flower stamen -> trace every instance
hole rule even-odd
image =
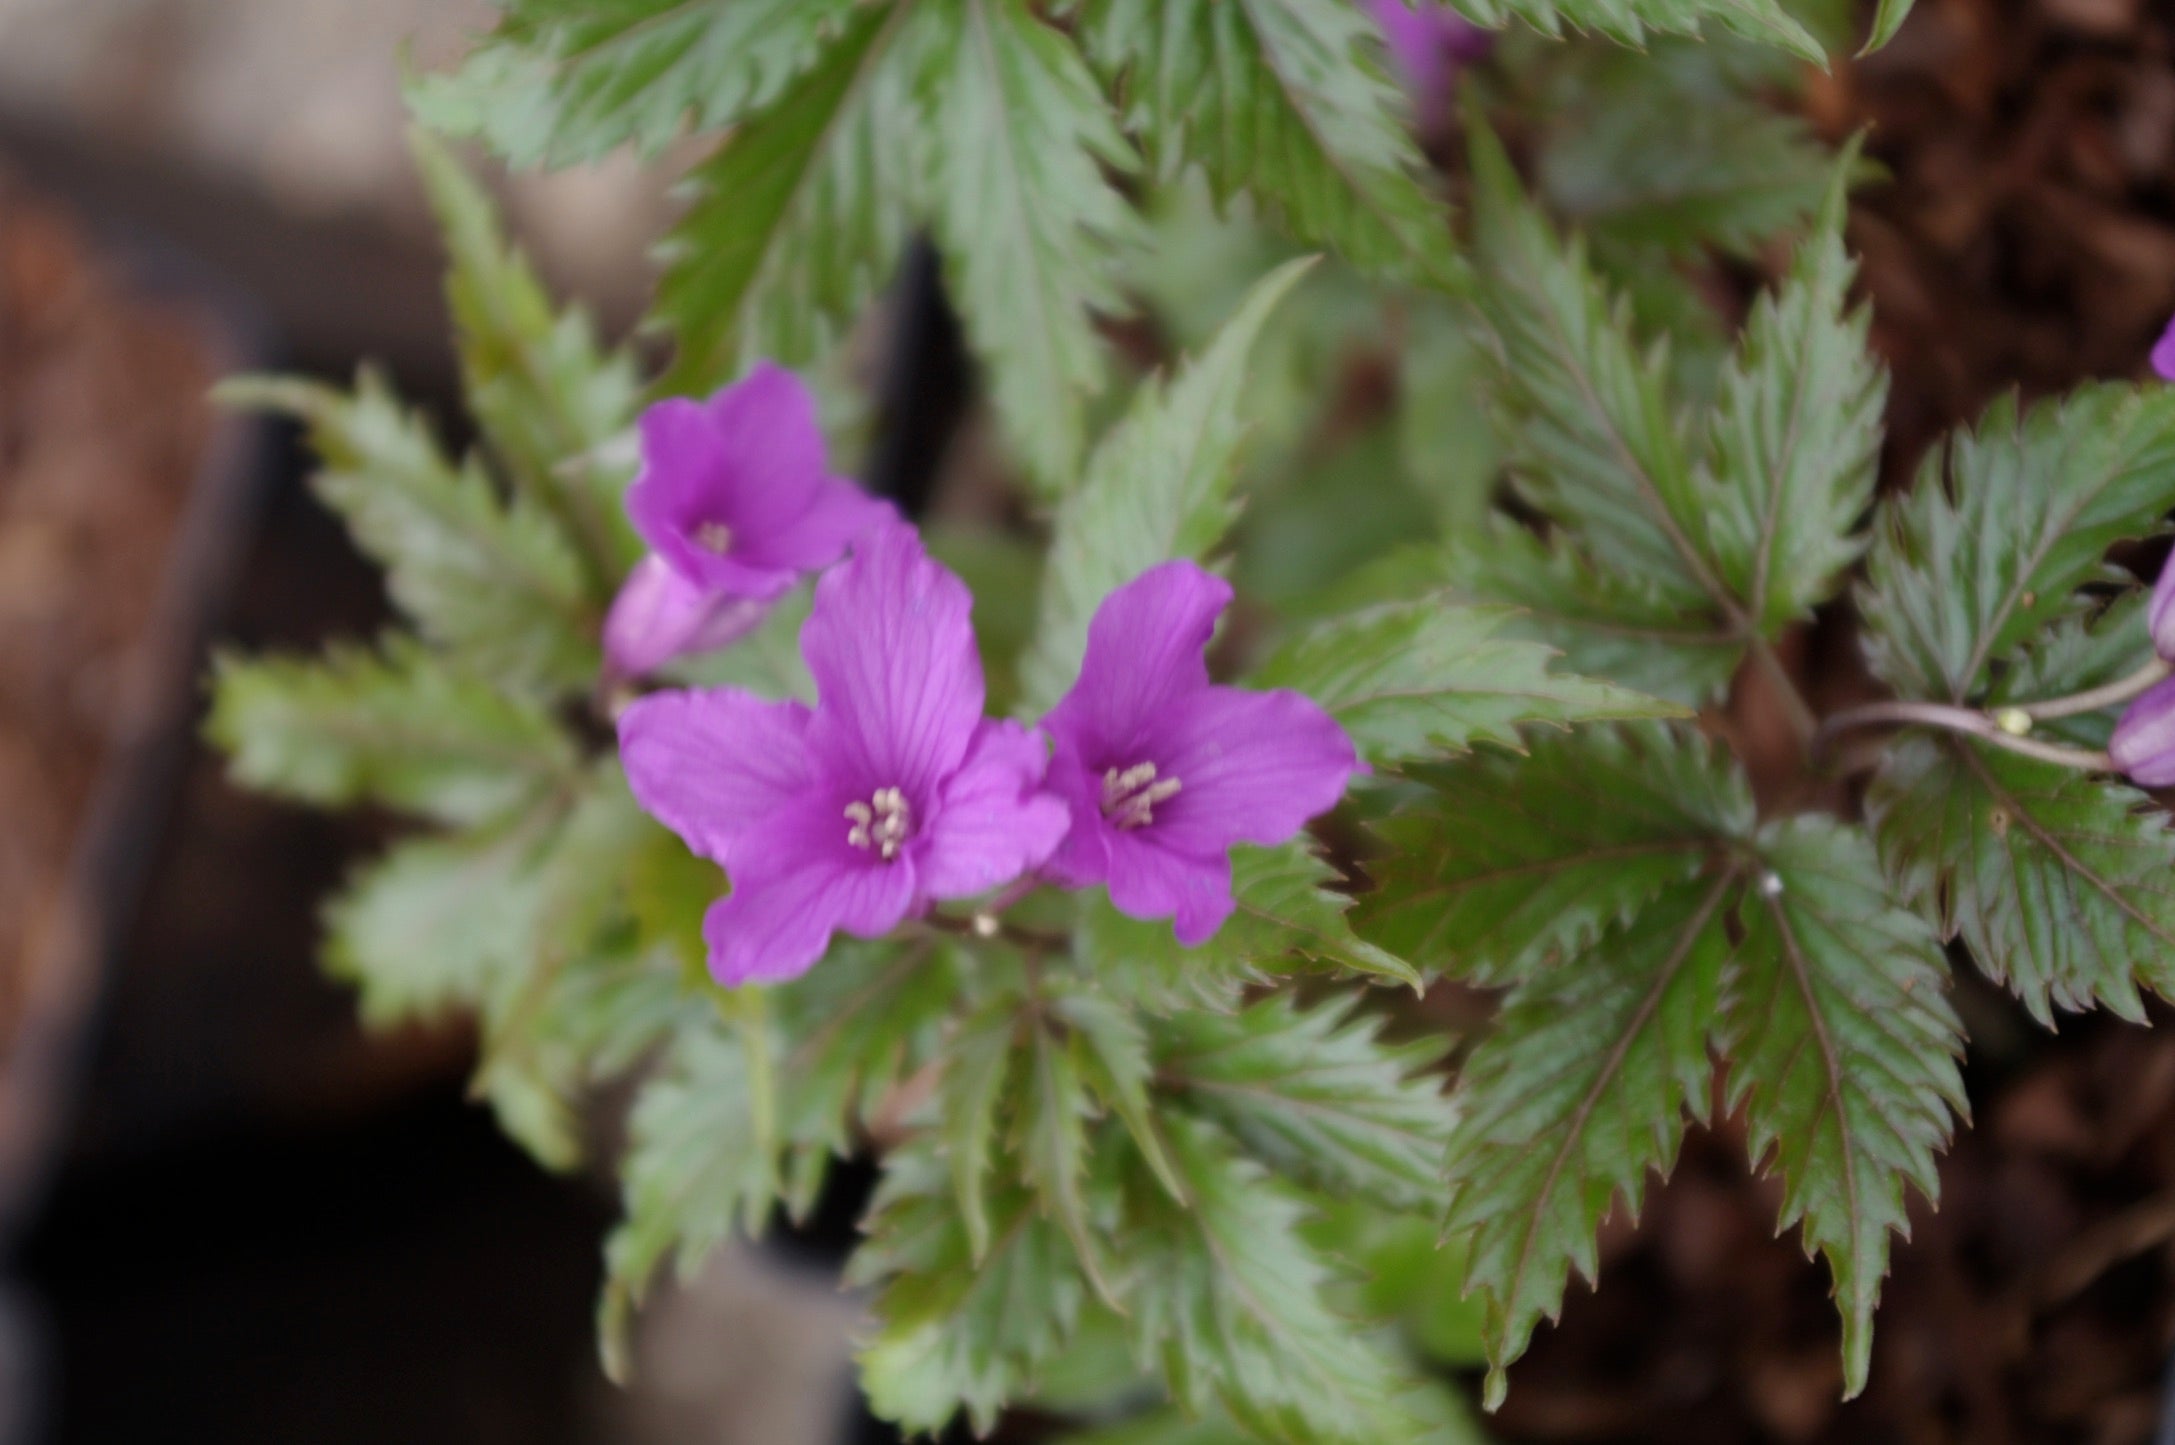
[[[911,831],[911,810],[900,789],[895,786],[877,789],[868,802],[854,801],[846,804],[843,811],[851,826],[848,833],[848,843],[855,847],[875,851],[887,862],[895,859]]]
[[[710,520],[699,523],[693,530],[693,538],[697,545],[715,555],[724,556],[730,550],[733,540],[733,533],[727,525],[718,521]]]
[[[1175,777],[1158,780],[1158,768],[1153,762],[1143,762],[1121,770],[1115,767],[1106,770],[1102,788],[1101,809],[1104,816],[1120,829],[1136,829],[1153,823],[1153,807],[1181,792],[1181,781]]]

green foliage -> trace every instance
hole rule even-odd
[[[1832,596],[1864,544],[1854,532],[1874,490],[1887,386],[1886,372],[1868,348],[1869,312],[1848,312],[1854,265],[1844,249],[1842,231],[1853,155],[1847,155],[1835,172],[1819,221],[1782,286],[1755,306],[1736,353],[1724,367],[1712,425],[1709,534],[1730,595],[1744,600],[1755,627],[1770,635]]]
[[[1620,282],[1668,272],[1669,260],[1695,257],[1708,247],[1748,258],[1769,238],[1807,223],[1819,210],[1835,172],[1834,158],[1800,114],[1774,105],[1762,89],[1789,84],[1794,65],[1762,66],[1773,52],[1737,53],[1750,47],[1666,40],[1641,53],[1592,43],[1551,46],[1538,60],[1545,86],[1544,140],[1535,167],[1535,184],[1553,210],[1589,234]]]
[[[1726,687],[1744,651],[1740,634],[1701,607],[1688,609],[1673,585],[1620,575],[1593,554],[1562,539],[1551,545],[1508,517],[1492,516],[1477,538],[1452,548],[1445,571],[1459,593],[1471,599],[1518,608],[1503,630],[1560,648],[1568,668],[1581,676],[1604,678],[1684,705],[1708,702]]]
[[[1649,31],[1695,35],[1708,21],[1745,37],[1781,47],[1814,64],[1825,64],[1825,51],[1778,0],[1454,0],[1457,9],[1481,25],[1496,29],[1519,20],[1550,36],[1560,35],[1566,28],[1594,31],[1629,45],[1638,45]]]
[[[1943,937],[1961,936],[1983,970],[2015,991],[2041,1022],[2053,1024],[2053,1010],[2105,1005],[2127,1019],[2144,1021],[2139,984],[2175,996],[2175,900],[2166,883],[2175,862],[2175,841],[2164,817],[2135,789],[1949,736],[1905,738],[1892,750],[1866,801],[1884,862],[1902,897],[1935,921]]]
[[[1167,385],[1144,384],[1127,413],[1098,447],[1078,488],[1064,501],[1053,523],[1053,543],[1043,576],[1038,633],[1019,671],[1029,711],[1040,714],[1056,702],[1077,676],[1094,610],[1109,592],[1160,562],[1178,557],[1203,558],[1218,544],[1237,513],[1230,496],[1234,459],[1244,432],[1240,407],[1248,352],[1269,314],[1308,268],[1304,261],[1288,263],[1259,282],[1210,347]]]
[[[1172,1119],[1169,1140],[1171,1156],[1187,1187],[1187,1205],[1179,1205],[1155,1184],[1136,1181],[1128,1193],[1128,1329],[1142,1362],[1160,1370],[1172,1396],[1192,1412],[1218,1407],[1256,1439],[1281,1445],[1364,1445],[1413,1437],[1416,1423],[1399,1399],[1407,1380],[1397,1361],[1330,1308],[1324,1294],[1333,1279],[1331,1268],[1304,1237],[1302,1198],[1230,1149],[1211,1129],[1182,1119]]]
[[[1460,554],[1456,581],[1478,596],[1535,607],[1534,630],[1565,647],[1573,666],[1689,703],[1706,702],[1726,679],[1742,648],[1774,634],[1830,595],[1862,545],[1854,533],[1872,486],[1885,379],[1865,347],[1866,319],[1846,312],[1853,268],[1842,246],[1841,226],[1852,155],[1835,168],[1820,219],[1781,288],[1756,308],[1739,348],[1722,366],[1709,439],[1700,447],[1671,403],[1671,369],[1664,349],[1641,350],[1626,305],[1612,300],[1580,244],[1564,245],[1522,194],[1500,146],[1483,131],[1475,138],[1476,257],[1484,282],[1479,301],[1502,350],[1500,389],[1519,420],[1510,453],[1513,476],[1526,500],[1558,524],[1565,538],[1553,552],[1498,525],[1485,544]]]
[[[1209,942],[1192,949],[1179,946],[1168,923],[1124,919],[1099,895],[1083,902],[1074,948],[1081,964],[1118,998],[1156,1013],[1190,1008],[1228,1011],[1244,984],[1265,981],[1304,958],[1418,989],[1421,976],[1401,958],[1354,935],[1346,915],[1351,900],[1331,890],[1335,872],[1301,839],[1273,848],[1241,848],[1233,857],[1233,886],[1238,909]]]
[[[1085,0],[1081,24],[1088,47],[1129,100],[1127,120],[1141,131],[1152,156],[1167,170],[1186,160],[1202,166],[1220,203],[1244,192],[1276,216],[1302,244],[1330,248],[1364,271],[1394,279],[1455,287],[1463,275],[1451,249],[1447,214],[1417,178],[1421,162],[1404,122],[1402,105],[1371,54],[1372,31],[1360,8],[1343,0]]]
[[[1003,1403],[1028,1394],[1037,1369],[1054,1358],[1077,1319],[1087,1291],[1070,1243],[1059,1226],[1035,1212],[1032,1194],[1015,1183],[1004,1186],[989,1203],[993,1245],[976,1255],[951,1198],[946,1169],[926,1146],[912,1146],[893,1153],[869,1222],[870,1241],[854,1258],[848,1280],[862,1285],[883,1281],[874,1301],[879,1327],[861,1354],[862,1383],[878,1413],[913,1430],[936,1431],[963,1405],[977,1430],[987,1432]]]
[[[691,391],[725,381],[760,356],[788,365],[806,365],[887,277],[904,240],[911,211],[906,187],[918,164],[913,100],[915,73],[913,7],[863,7],[856,9],[835,41],[765,109],[737,126],[716,152],[693,173],[694,202],[663,251],[668,266],[657,291],[655,314],[673,328],[679,352],[670,386]]]
[[[2101,384],[2021,412],[2013,399],[1996,402],[1976,429],[1958,431],[1926,462],[1912,491],[1882,507],[1859,601],[1871,631],[1868,654],[1877,672],[1906,696],[1960,703],[1984,695],[1990,671],[2070,609],[2072,591],[2090,581],[2117,577],[2102,560],[2111,542],[2154,531],[2175,502],[2175,390]]]
[[[467,406],[494,454],[517,489],[554,513],[583,554],[592,587],[602,592],[640,553],[620,511],[621,493],[628,477],[601,460],[598,452],[632,425],[638,388],[631,357],[601,349],[587,317],[577,308],[558,313],[525,259],[507,244],[484,193],[433,139],[418,130],[412,145],[449,251],[448,300],[455,321]]]
[[[326,965],[332,973],[358,986],[363,1019],[375,1027],[441,1016],[453,1009],[478,1007],[507,970],[517,966],[524,921],[540,905],[540,860],[555,813],[545,811],[465,833],[405,841],[356,872],[326,912]]]
[[[1102,171],[1131,169],[1134,153],[1117,130],[1089,69],[1068,38],[1035,16],[1024,0],[960,0],[961,20],[923,64],[923,112],[929,116],[934,225],[947,259],[953,294],[987,367],[992,393],[1020,455],[1053,492],[1069,481],[1081,444],[1083,402],[1100,387],[1103,361],[1089,312],[1120,309],[1113,268],[1115,247],[1129,240],[1139,223]]]
[[[410,92],[419,115],[454,133],[482,137],[516,166],[561,165],[592,160],[625,143],[652,153],[686,129],[718,129],[767,104],[815,59],[820,46],[837,34],[861,0],[504,0],[499,26],[456,73],[423,77]]]
[[[1746,1112],[1749,1154],[1783,1182],[1782,1226],[1801,1223],[1806,1247],[1827,1257],[1842,1318],[1845,1394],[1863,1390],[1870,1362],[1872,1314],[1888,1262],[1889,1234],[1906,1231],[1906,1186],[1936,1198],[1935,1158],[1966,1105],[1956,1058],[1961,1048],[1960,1024],[1947,1001],[1945,964],[1930,925],[1891,902],[1872,847],[1860,831],[1810,816],[1768,825],[1758,842],[1763,866],[1742,911],[1745,935],[1727,975],[1717,1033],[1730,1064],[1728,1106]]]
[[[1556,1316],[1570,1269],[1597,1279],[1596,1229],[1620,1201],[1635,1217],[1649,1169],[1666,1176],[1676,1157],[1687,1112],[1705,1120],[1712,1071],[1707,1042],[1730,944],[1722,921],[1737,879],[1728,875],[1674,884],[1647,905],[1632,923],[1604,934],[1585,953],[1531,979],[1511,994],[1494,1032],[1466,1064],[1459,1090],[1463,1108],[1447,1159],[1453,1185],[1446,1231],[1469,1238],[1469,1280],[1488,1303],[1489,1405],[1499,1404],[1506,1390],[1505,1367],[1523,1351],[1540,1316]]]
[[[1436,1070],[1445,1048],[1437,1038],[1392,1045],[1380,1039],[1378,1022],[1355,1015],[1348,1001],[1301,1010],[1288,998],[1270,998],[1232,1015],[1186,1012],[1156,1023],[1157,1069],[1164,1087],[1181,1091],[1186,1109],[1223,1127],[1269,1167],[1341,1199],[1357,1195],[1393,1208],[1420,1208],[1440,1194],[1440,1162],[1451,1120]]]
[[[534,703],[450,670],[429,652],[396,635],[378,651],[336,646],[319,659],[222,657],[216,661],[208,736],[229,753],[231,775],[246,786],[326,807],[371,803],[450,824],[482,823],[573,783],[577,775],[574,750],[550,716]]]
[[[284,412],[305,421],[323,468],[313,481],[319,498],[344,518],[357,545],[385,569],[393,601],[428,640],[447,650],[455,662],[495,681],[522,687],[581,685],[595,676],[600,610],[575,547],[546,510],[519,496],[503,500],[477,461],[455,467],[420,421],[400,407],[381,378],[365,369],[352,397],[312,382],[251,378],[224,384],[222,399]]]
[[[1487,741],[1518,747],[1520,725],[1673,716],[1681,710],[1622,688],[1550,672],[1551,650],[1535,643],[1496,636],[1508,614],[1502,609],[1458,607],[1434,596],[1337,617],[1304,630],[1264,662],[1251,679],[1253,686],[1293,688],[1321,703],[1344,726],[1367,761],[1379,767]]]
[[[1537,741],[1529,758],[1486,756],[1414,771],[1427,790],[1376,828],[1386,852],[1369,865],[1378,885],[1355,910],[1362,935],[1423,967],[1492,987],[1535,976],[1591,954],[1603,930],[1626,921],[1663,891],[1690,886],[1718,852],[1752,832],[1754,808],[1744,782],[1711,745],[1679,731],[1591,729]]]

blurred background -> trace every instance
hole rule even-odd
[[[857,1439],[846,1338],[856,1312],[835,1283],[859,1201],[847,1196],[800,1238],[724,1261],[645,1320],[637,1391],[606,1385],[593,1343],[602,1236],[616,1210],[608,1180],[542,1173],[463,1097],[473,1041],[460,1029],[365,1038],[347,992],[318,973],[316,907],[378,831],[240,794],[196,740],[203,640],[296,647],[373,630],[387,614],[378,581],[301,486],[308,467],[291,429],[212,411],[204,392],[221,373],[275,367],[346,380],[370,357],[457,437],[461,423],[434,234],[406,147],[401,70],[444,64],[493,14],[477,0],[0,0],[0,1442],[820,1442]],[[664,216],[664,174],[624,163],[509,187],[510,217],[550,277],[624,331],[646,293],[644,248]]]
[[[460,426],[434,240],[405,146],[400,74],[447,63],[492,16],[483,0],[0,0],[0,1442],[823,1442],[886,1438],[860,1421],[847,1366],[856,1306],[833,1282],[868,1180],[849,1172],[809,1229],[723,1261],[645,1316],[634,1390],[606,1385],[593,1346],[601,1238],[615,1207],[606,1181],[541,1173],[462,1095],[472,1041],[458,1029],[366,1038],[314,960],[318,900],[380,836],[372,821],[328,818],[234,792],[195,738],[204,641],[300,646],[373,629],[385,615],[378,582],[300,485],[307,469],[291,431],[212,412],[204,390],[221,373],[274,366],[342,380],[372,357],[451,431]],[[1966,979],[1977,1125],[1944,1167],[1945,1214],[1924,1220],[1890,1290],[1872,1396],[1840,1410],[1824,1279],[1799,1261],[1725,1141],[1696,1143],[1642,1230],[1611,1235],[1602,1295],[1574,1291],[1563,1329],[1544,1333],[1495,1429],[1505,1440],[2147,1441],[2160,1426],[2160,1370],[2175,1313],[2175,1040],[2094,1018],[2040,1041],[2012,1004]],[[1882,350],[1896,368],[1891,469],[2009,386],[2039,395],[2096,375],[2131,375],[2175,301],[2175,4],[2167,0],[1926,0],[1890,49],[1813,81],[1802,104],[1830,139],[1864,127],[1893,181],[1863,192],[1852,220]],[[508,184],[509,214],[548,276],[622,330],[642,304],[671,168],[617,163]]]

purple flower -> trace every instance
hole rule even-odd
[[[2117,769],[2141,786],[2152,788],[2175,786],[2175,677],[2157,683],[2129,704],[2111,735],[2108,751]]]
[[[2152,350],[2150,358],[2152,369],[2162,380],[2175,381],[2175,319],[2171,319],[2159,340]]]
[[[1105,882],[1116,909],[1138,919],[1174,917],[1177,938],[1189,946],[1207,941],[1234,909],[1229,849],[1234,843],[1277,844],[1298,834],[1308,820],[1333,806],[1360,765],[1352,743],[1335,720],[1310,699],[1291,691],[1255,692],[1210,684],[1204,655],[1218,616],[1233,596],[1227,584],[1186,561],[1158,565],[1105,599],[1093,619],[1080,677],[1044,722],[1055,744],[1048,785],[1072,804],[1072,825],[1044,872],[1069,887]]]
[[[1423,129],[1433,129],[1444,119],[1459,69],[1486,57],[1492,47],[1493,34],[1472,24],[1438,0],[1372,0],[1371,9],[1385,39],[1393,65],[1413,103]]]
[[[892,522],[861,538],[850,561],[822,577],[800,642],[820,696],[816,706],[764,700],[734,688],[659,693],[632,704],[618,725],[622,757],[636,799],[700,855],[720,863],[731,875],[732,893],[709,908],[704,927],[713,974],[724,984],[780,981],[800,975],[822,956],[834,931],[878,937],[937,900],[973,895],[1010,881],[1043,861],[1067,831],[1065,803],[1041,790],[1048,753],[1042,737],[1016,723],[983,719],[984,679],[969,621],[971,601],[963,582],[926,556],[912,528]]]
[[[2175,557],[2170,557],[2163,566],[2149,599],[2147,617],[2149,635],[2156,655],[2164,661],[2175,662]]]
[[[627,496],[628,513],[652,554],[633,571],[613,605],[604,630],[608,668],[617,676],[638,676],[681,654],[723,647],[759,622],[769,604],[793,587],[802,574],[832,565],[860,533],[894,515],[890,507],[829,472],[812,396],[793,374],[766,362],[706,402],[671,398],[647,409],[640,420],[643,467]]]

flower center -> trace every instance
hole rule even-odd
[[[844,815],[851,824],[848,834],[848,842],[856,847],[877,852],[884,861],[894,860],[912,830],[911,810],[899,787],[886,787],[875,791],[868,802],[856,801],[845,804]]]
[[[1103,781],[1101,807],[1103,815],[1120,829],[1136,829],[1153,823],[1153,807],[1180,793],[1181,781],[1175,777],[1158,780],[1158,768],[1153,762],[1143,762],[1121,770],[1114,766],[1106,771]]]
[[[700,522],[693,530],[693,538],[697,545],[718,556],[724,556],[732,545],[733,533],[727,525],[714,519]]]

